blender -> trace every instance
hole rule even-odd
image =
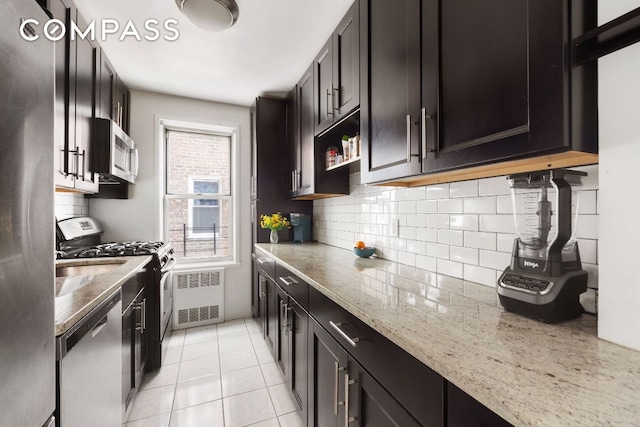
[[[547,323],[554,323],[578,317],[584,311],[578,298],[587,288],[588,273],[582,270],[577,242],[575,236],[580,190],[585,172],[562,169],[551,170],[511,175],[507,177],[511,187],[512,203],[517,235],[514,243],[511,262],[498,280],[498,291],[500,302],[506,310]]]

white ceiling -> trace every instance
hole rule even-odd
[[[196,27],[180,13],[174,0],[74,0],[86,21],[95,20],[98,28],[103,19],[115,19],[123,28],[131,19],[143,40],[138,42],[133,36],[120,41],[121,30],[100,43],[124,83],[131,88],[247,106],[259,95],[280,93],[290,90],[305,71],[348,9],[353,0],[236,0],[240,10],[238,22],[231,28],[221,33],[208,33]],[[162,39],[163,35],[172,35],[160,27],[161,39],[149,42],[143,37],[150,34],[144,27],[145,21],[151,17],[161,23],[170,18],[176,19],[179,38],[172,42]]]

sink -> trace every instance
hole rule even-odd
[[[121,266],[126,261],[119,261],[117,262],[111,261],[107,263],[78,264],[64,265],[66,264],[56,266],[56,277],[66,277],[81,276],[94,275],[108,272]]]

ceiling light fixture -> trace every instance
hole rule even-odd
[[[183,14],[194,24],[205,31],[216,32],[224,31],[234,25],[238,18],[239,14],[239,10],[235,0],[176,0],[176,3]]]

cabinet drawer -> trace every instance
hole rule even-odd
[[[255,258],[258,269],[260,270],[273,279],[276,277],[276,261],[270,256],[265,252],[255,247]]]
[[[309,311],[312,317],[338,341],[347,351],[356,360],[414,417],[423,425],[442,425],[444,379],[425,365],[322,294],[314,288],[309,287]]]
[[[276,274],[275,278],[278,285],[294,299],[300,306],[306,310],[308,310],[309,302],[309,285],[282,265],[278,263],[276,266]]]

